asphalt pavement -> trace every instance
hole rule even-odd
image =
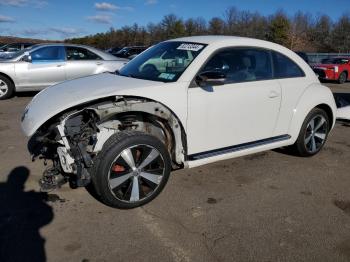
[[[120,210],[107,207],[96,200],[83,188],[72,190],[66,185],[60,190],[45,194],[40,193],[37,182],[45,167],[41,161],[32,162],[26,148],[27,141],[20,129],[20,116],[25,106],[32,97],[31,93],[0,102],[0,261],[77,261],[86,262],[119,261],[204,261],[350,261],[350,125],[336,124],[323,151],[313,158],[295,157],[280,149],[215,163],[197,168],[173,172],[163,192],[152,202],[144,207],[131,210]],[[350,83],[342,85],[328,84],[335,93],[350,93]]]

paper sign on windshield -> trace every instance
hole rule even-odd
[[[202,49],[205,46],[198,44],[194,44],[184,43],[180,45],[177,49],[179,50],[194,51],[196,52]]]

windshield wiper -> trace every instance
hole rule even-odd
[[[131,74],[123,75],[119,73],[119,75],[126,77],[134,78],[138,79],[140,77],[135,76],[137,75]]]
[[[118,75],[131,78],[140,79],[144,79],[145,81],[145,78],[143,78],[137,75],[133,74],[121,74],[118,69],[115,73],[117,75]]]

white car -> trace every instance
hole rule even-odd
[[[100,50],[87,46],[67,44],[40,44],[8,55],[7,60],[0,60],[0,100],[10,98],[15,92],[34,91],[38,91],[55,84],[68,80],[100,73],[105,72],[114,72],[126,64],[128,60],[115,57]]]
[[[69,180],[73,186],[91,186],[105,204],[119,208],[133,208],[151,201],[162,191],[172,170],[195,167],[218,161],[281,147],[292,146],[300,156],[313,156],[320,151],[336,121],[337,110],[333,95],[329,88],[321,85],[317,77],[305,61],[293,52],[277,44],[254,39],[224,36],[200,36],[176,39],[160,43],[144,52],[121,69],[118,75],[106,73],[74,80],[50,87],[35,96],[26,108],[22,118],[22,129],[30,139],[28,148],[33,156],[52,160],[53,167],[45,172],[40,182],[43,189],[50,190]],[[342,119],[349,119],[347,113],[343,111]]]

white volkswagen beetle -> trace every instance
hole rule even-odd
[[[254,39],[224,36],[201,36],[176,39],[158,44],[138,56],[115,74],[106,73],[66,82],[50,87],[35,96],[26,108],[22,118],[22,127],[26,135],[31,138],[27,146],[33,156],[52,160],[53,166],[45,172],[40,182],[43,189],[50,190],[70,180],[72,186],[84,186],[91,185],[103,202],[108,205],[120,208],[131,208],[140,206],[152,200],[162,191],[172,170],[195,167],[217,161],[281,147],[291,146],[300,156],[312,156],[318,153],[326,142],[328,134],[335,124],[337,109],[331,90],[321,84],[311,68],[295,53],[277,44]]]

